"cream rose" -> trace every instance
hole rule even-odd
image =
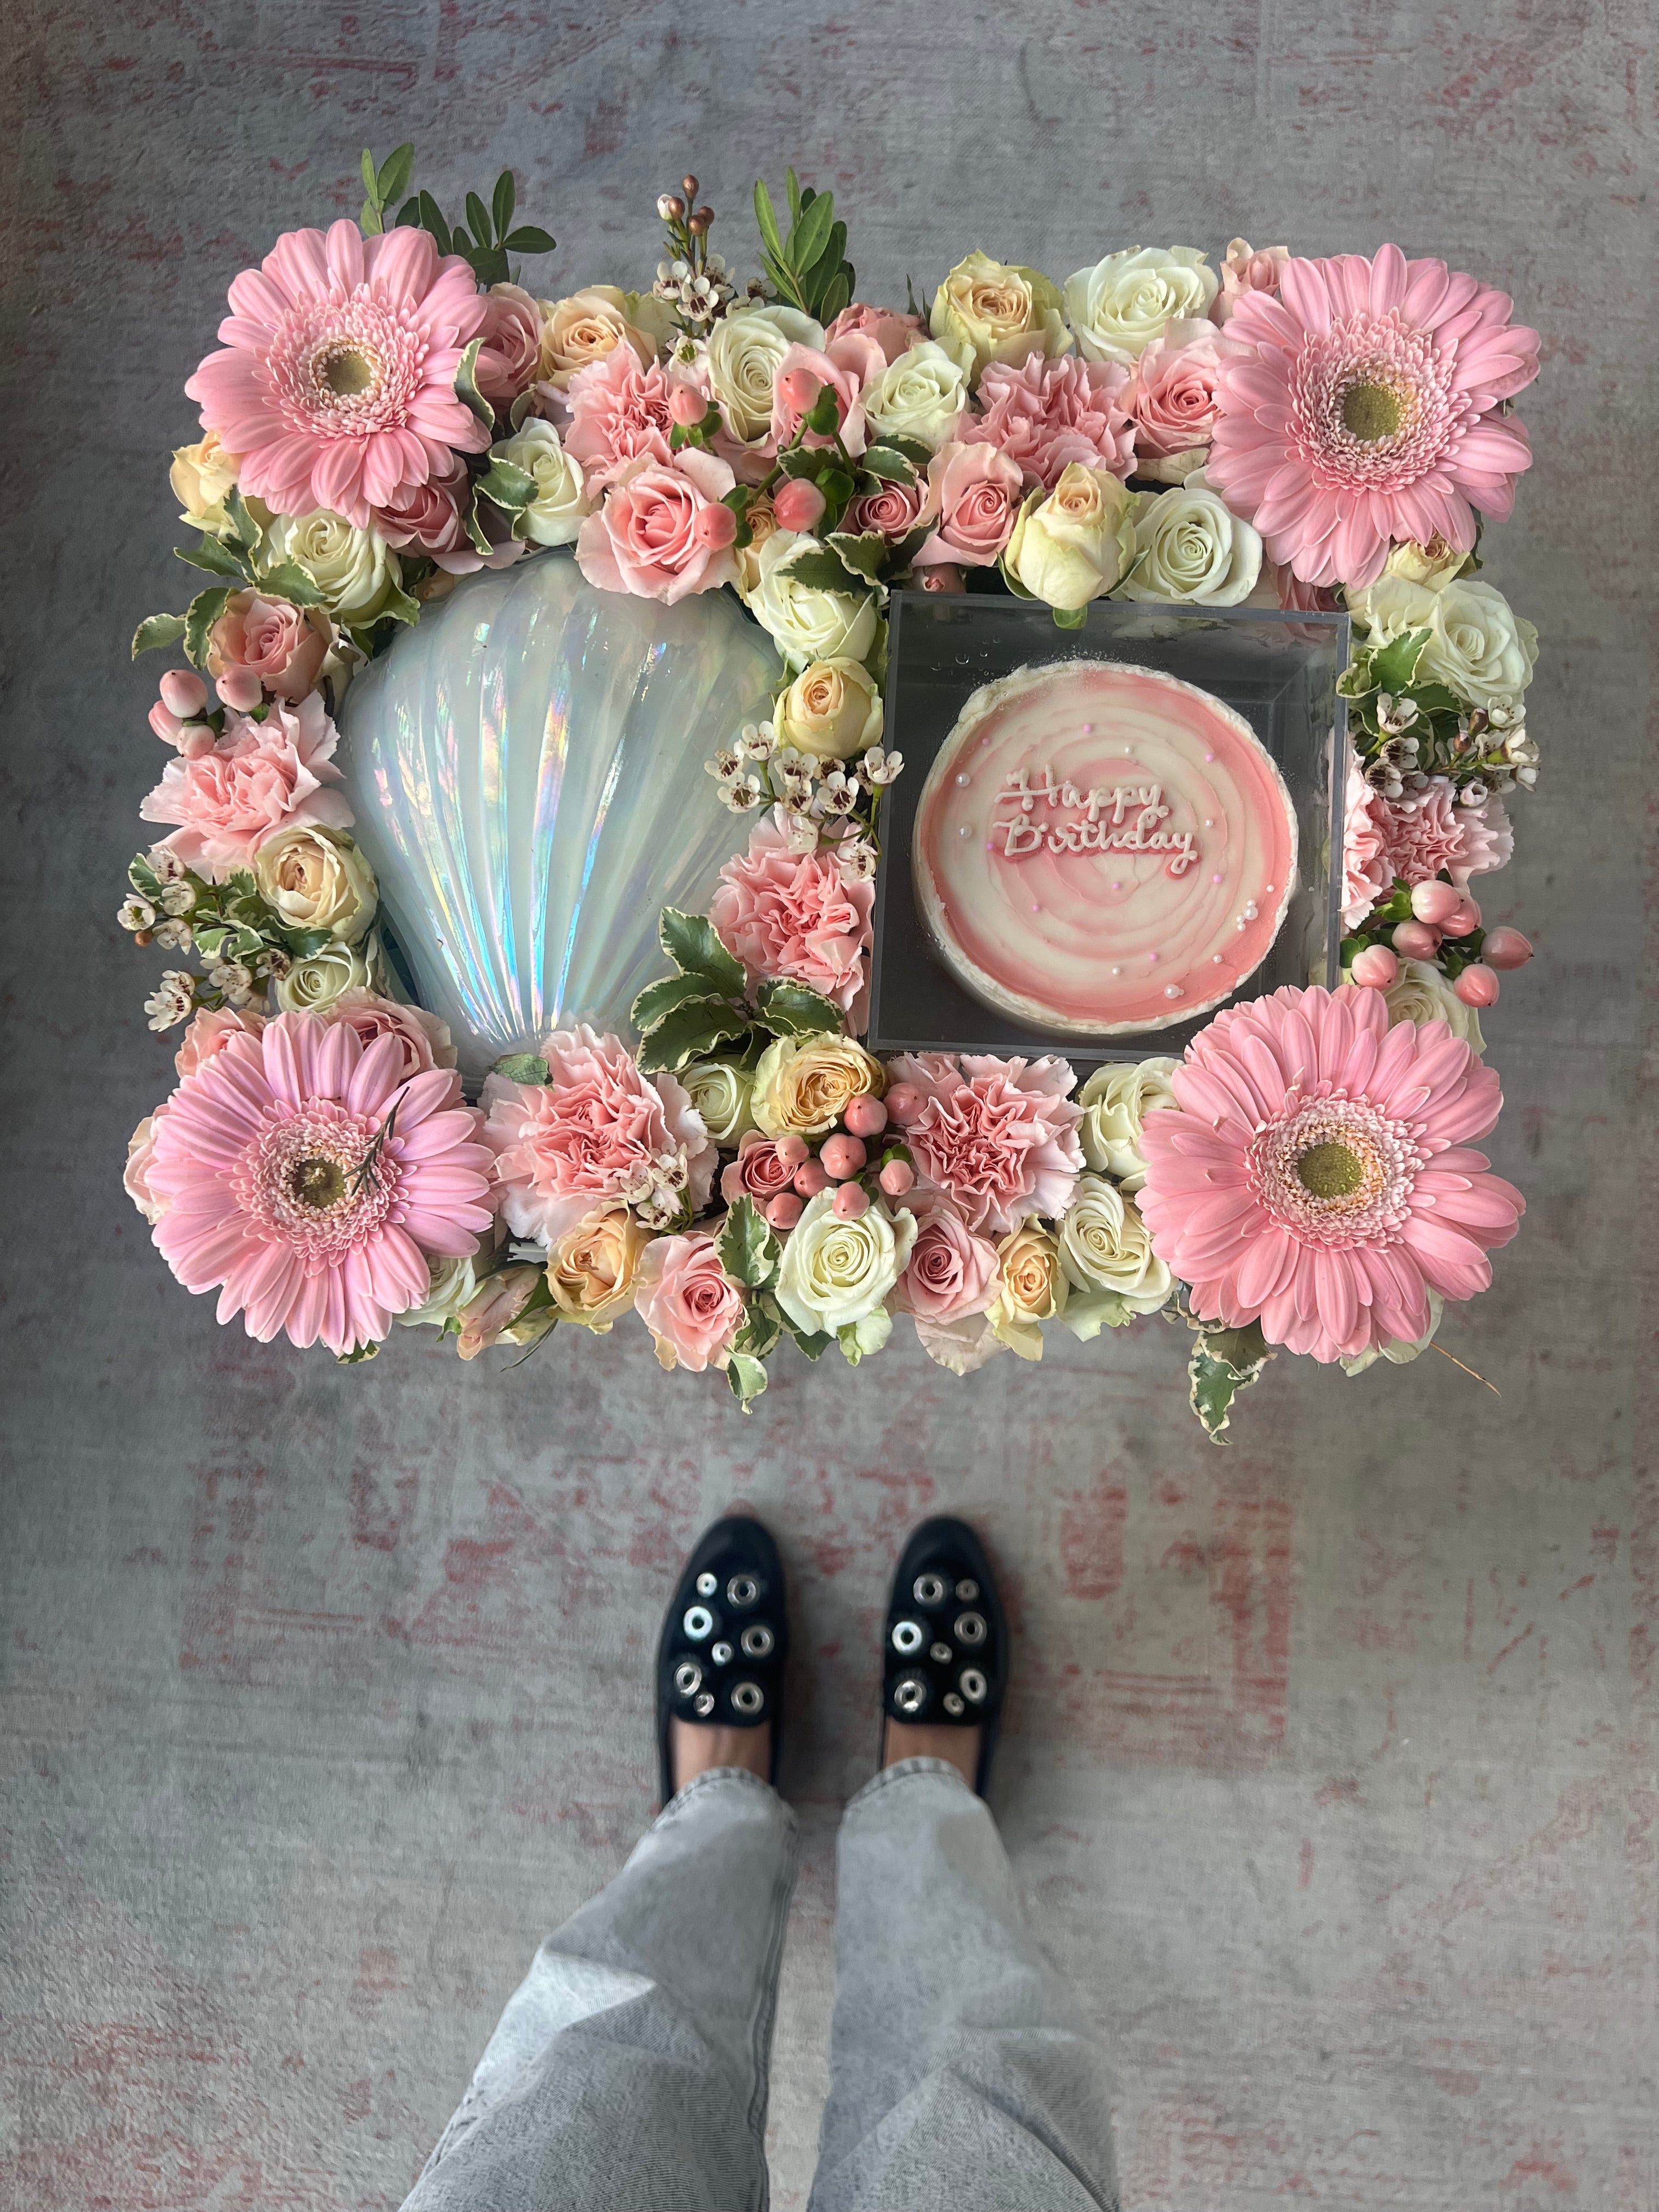
[[[181,507],[179,520],[188,526],[210,534],[223,533],[231,526],[224,501],[236,484],[240,459],[224,449],[216,431],[209,431],[198,443],[174,449],[168,483]]]
[[[930,316],[931,334],[958,360],[974,384],[990,361],[1018,366],[1036,353],[1053,358],[1069,351],[1073,341],[1060,314],[1060,295],[1051,281],[1032,269],[998,263],[976,249],[953,268],[933,297]]]
[[[266,841],[255,855],[254,873],[258,893],[291,929],[323,929],[344,944],[354,944],[366,933],[379,903],[374,872],[352,838],[343,832],[308,825],[289,825]]]
[[[1459,999],[1444,973],[1433,963],[1401,957],[1395,981],[1382,993],[1391,1026],[1407,1020],[1419,1026],[1435,1020],[1445,1021],[1454,1035],[1470,1045],[1477,1054],[1484,1054],[1485,1044],[1476,1010]]]
[[[1060,1245],[1052,1233],[1035,1222],[1029,1222],[999,1243],[1000,1288],[987,1313],[994,1335],[1020,1358],[1039,1361],[1042,1355],[1042,1322],[1061,1316],[1066,1305],[1070,1286],[1060,1261]]]
[[[882,1064],[853,1040],[828,1031],[775,1039],[763,1054],[755,1074],[750,1106],[756,1126],[767,1136],[827,1134],[841,1119],[849,1101],[859,1095],[881,1096],[887,1080]]]
[[[1079,1178],[1076,1194],[1059,1228],[1061,1265],[1069,1285],[1082,1296],[1069,1298],[1062,1318],[1082,1340],[1091,1340],[1103,1326],[1118,1326],[1139,1315],[1155,1312],[1167,1303],[1175,1284],[1170,1270],[1153,1252],[1150,1235],[1133,1201],[1103,1176],[1086,1174]]]
[[[696,1060],[680,1072],[678,1079],[704,1123],[709,1139],[718,1146],[736,1146],[744,1133],[755,1126],[750,1109],[751,1078],[747,1072],[725,1060]]]
[[[1206,319],[1218,287],[1218,278],[1198,248],[1132,248],[1109,254],[1091,268],[1079,270],[1066,280],[1063,294],[1066,315],[1084,358],[1133,366],[1148,345],[1162,336],[1171,320]]]
[[[402,572],[398,556],[373,528],[357,529],[330,510],[317,509],[303,516],[276,516],[264,532],[270,560],[295,562],[324,596],[328,612],[348,627],[365,629],[380,617],[393,592],[401,589]]]
[[[935,450],[951,437],[957,421],[968,403],[968,377],[960,362],[934,340],[916,343],[896,358],[862,393],[864,410],[872,433],[872,444],[884,437],[902,435],[917,440]]]
[[[784,306],[757,304],[739,307],[714,324],[708,337],[704,358],[710,388],[731,435],[746,447],[763,447],[770,437],[775,378],[792,343],[821,352],[824,343],[823,326],[804,313]]]
[[[825,1189],[810,1200],[785,1245],[776,1286],[777,1302],[799,1330],[833,1334],[873,1321],[906,1267],[918,1231],[915,1218],[907,1208],[893,1214],[878,1200],[855,1219],[840,1220],[833,1212],[835,1191]],[[873,1337],[866,1337],[857,1346],[861,1352],[877,1348]]]
[[[1086,1162],[1092,1170],[1111,1175],[1130,1194],[1139,1191],[1146,1181],[1146,1167],[1139,1149],[1144,1119],[1151,1111],[1176,1109],[1177,1103],[1170,1079],[1181,1063],[1174,1058],[1153,1057],[1136,1064],[1104,1066],[1090,1077],[1077,1097],[1085,1113],[1077,1132]]]
[[[882,696],[860,661],[837,656],[812,662],[778,698],[772,718],[779,740],[820,759],[845,761],[881,742],[884,716]]]
[[[1221,495],[1208,488],[1200,471],[1179,487],[1158,495],[1145,495],[1135,520],[1136,568],[1121,591],[1130,599],[1231,607],[1244,601],[1256,585],[1262,562],[1262,541],[1254,527],[1231,512]]]
[[[1409,632],[1425,629],[1431,633],[1417,672],[1419,679],[1437,679],[1472,706],[1485,708],[1518,700],[1531,680],[1538,648],[1534,625],[1515,616],[1503,595],[1491,586],[1457,578],[1437,591],[1398,575],[1385,575],[1364,591],[1349,595],[1350,612],[1378,647]]]
[[[480,1287],[479,1265],[487,1263],[483,1254],[461,1257],[434,1255],[428,1260],[429,1285],[428,1297],[422,1304],[394,1316],[404,1326],[428,1325],[444,1328],[453,1321],[459,1325],[462,1309],[474,1297]]]
[[[1383,574],[1438,592],[1462,573],[1470,556],[1449,546],[1438,534],[1425,544],[1408,540],[1395,544],[1385,563]]]
[[[579,463],[564,450],[558,433],[550,422],[532,416],[512,436],[493,447],[491,459],[499,458],[532,477],[536,489],[523,513],[525,533],[532,543],[549,546],[574,543],[584,519],[598,501],[586,495],[583,471]]]
[[[1002,559],[1007,575],[1033,596],[1060,610],[1074,611],[1118,584],[1135,552],[1135,501],[1115,476],[1079,462],[1066,465],[1051,493],[1023,506]]]
[[[775,530],[761,548],[756,565],[756,580],[747,604],[793,669],[801,669],[815,660],[835,659],[866,661],[877,641],[878,620],[876,594],[822,589],[799,583],[791,575],[791,563],[823,548],[810,535]]]
[[[603,1333],[608,1332],[617,1317],[634,1305],[640,1259],[652,1240],[626,1206],[620,1203],[597,1208],[558,1238],[550,1252],[546,1272],[549,1291],[562,1319]]]
[[[331,1008],[346,989],[374,988],[374,970],[364,947],[333,943],[311,957],[295,961],[286,975],[275,982],[272,994],[279,1012],[321,1013]]]
[[[543,320],[539,379],[562,392],[578,371],[607,356],[621,341],[630,343],[643,366],[650,366],[657,356],[653,340],[630,321],[626,295],[614,286],[592,286],[555,301],[540,301]]]

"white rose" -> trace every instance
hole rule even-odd
[[[324,929],[343,943],[354,943],[366,933],[377,908],[378,889],[374,872],[355,842],[345,833],[319,827],[289,824],[262,844],[255,856],[254,874],[258,893],[291,929]]]
[[[823,550],[811,535],[775,531],[759,550],[755,586],[749,600],[750,610],[772,636],[788,665],[798,670],[817,660],[842,658],[860,661],[866,659],[876,641],[878,617],[875,594],[821,589],[795,582],[789,571],[793,562]]]
[[[884,725],[882,694],[860,661],[841,657],[811,664],[775,702],[772,719],[780,742],[823,761],[846,761],[880,743]]]
[[[1241,604],[1255,586],[1261,568],[1262,540],[1252,526],[1231,513],[1220,495],[1207,486],[1200,471],[1182,486],[1146,498],[1138,514],[1134,531],[1139,563],[1121,591],[1126,599],[1229,607]]]
[[[1088,1079],[1077,1097],[1085,1111],[1077,1133],[1089,1167],[1113,1176],[1128,1193],[1139,1192],[1146,1182],[1146,1166],[1139,1147],[1144,1120],[1150,1111],[1178,1109],[1170,1079],[1182,1062],[1171,1057],[1152,1057],[1138,1064],[1104,1066]]]
[[[775,379],[789,345],[795,343],[821,352],[825,341],[823,326],[803,313],[783,306],[758,304],[738,308],[714,324],[708,336],[704,356],[711,389],[732,436],[747,446],[760,446],[769,435]]]
[[[1118,1326],[1139,1315],[1156,1311],[1167,1303],[1175,1282],[1170,1268],[1153,1252],[1150,1236],[1134,1203],[1103,1176],[1085,1174],[1079,1178],[1075,1197],[1059,1226],[1061,1265],[1068,1280],[1082,1296],[1068,1299],[1060,1316],[1082,1340],[1091,1340],[1103,1326]]]
[[[1415,1340],[1395,1340],[1382,1346],[1368,1350],[1351,1358],[1343,1357],[1339,1363],[1346,1375],[1352,1377],[1364,1371],[1379,1358],[1395,1364],[1410,1364],[1432,1342],[1443,1316],[1444,1300],[1441,1294],[1431,1288],[1426,1291],[1431,1323],[1425,1335]]]
[[[270,561],[294,561],[322,593],[329,613],[349,627],[365,629],[381,615],[392,593],[401,589],[402,572],[398,556],[373,528],[356,529],[331,510],[317,509],[302,516],[275,516],[264,534]]]
[[[1473,705],[1484,708],[1518,700],[1530,682],[1536,660],[1538,635],[1534,624],[1516,617],[1496,587],[1474,580],[1456,579],[1436,593],[1431,637],[1419,672],[1437,679]]]
[[[1133,366],[1147,346],[1162,336],[1172,319],[1206,319],[1219,283],[1198,248],[1133,248],[1107,255],[1092,268],[1078,271],[1066,281],[1063,293],[1066,314],[1084,358]]]
[[[584,475],[579,462],[564,451],[558,432],[551,423],[539,417],[530,417],[518,433],[492,447],[492,454],[532,477],[536,490],[522,513],[526,536],[538,544],[551,546],[574,543],[582,521],[596,502],[586,495]]]
[[[395,1316],[403,1325],[428,1325],[444,1328],[452,1319],[459,1323],[461,1309],[477,1294],[482,1282],[477,1272],[479,1264],[489,1265],[487,1256],[482,1253],[466,1257],[432,1256],[428,1261],[430,1284],[428,1297],[422,1304]]]
[[[287,974],[275,982],[272,994],[280,1012],[325,1012],[348,988],[374,988],[374,969],[370,959],[378,948],[352,946],[336,942],[309,957],[295,961]]]
[[[832,1211],[836,1192],[825,1189],[810,1200],[785,1246],[776,1287],[777,1302],[800,1331],[831,1334],[872,1320],[908,1264],[918,1229],[908,1208],[893,1214],[878,1201],[855,1219],[839,1220]]]
[[[935,450],[951,437],[958,416],[968,403],[968,377],[960,363],[937,342],[930,339],[915,344],[893,362],[862,394],[865,414],[878,436],[910,436]]]
[[[1433,963],[1402,957],[1396,981],[1382,993],[1391,1027],[1407,1019],[1419,1026],[1434,1020],[1445,1020],[1454,1035],[1470,1045],[1477,1054],[1484,1054],[1485,1045],[1476,1010],[1459,999],[1443,972]]]
[[[1448,545],[1445,540],[1437,534],[1425,544],[1406,539],[1395,544],[1387,559],[1383,574],[1438,591],[1462,572],[1470,556]]]
[[[1075,611],[1117,584],[1135,552],[1135,501],[1113,474],[1078,463],[1070,463],[1046,498],[1034,495],[1022,507],[1002,559],[1006,574],[1033,596],[1060,610]]]
[[[751,1078],[748,1073],[726,1061],[696,1060],[681,1071],[678,1079],[687,1092],[693,1108],[702,1117],[710,1139],[719,1146],[734,1146],[744,1133],[755,1126],[750,1109]]]

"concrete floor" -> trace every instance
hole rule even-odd
[[[1142,2212],[1278,2206],[1654,2209],[1659,1485],[1655,1477],[1643,937],[1655,770],[1644,726],[1651,662],[1654,15],[1638,0],[1145,0],[1145,5],[616,6],[18,2],[9,18],[4,573],[7,868],[17,903],[5,943],[9,1471],[3,1495],[5,1982],[0,1992],[0,2204],[27,2212],[351,2212],[398,2203],[538,1935],[609,1876],[649,1813],[647,1651],[681,1547],[734,1498],[765,1510],[794,1565],[803,1653],[787,1778],[808,1835],[779,2033],[772,2126],[779,2205],[805,2202],[830,2001],[830,1843],[837,1805],[868,1768],[878,1611],[898,1538],[929,1507],[973,1514],[1006,1561],[1021,1636],[1000,1812],[1041,1934],[1078,1977],[1116,2056],[1127,2203]],[[1445,1346],[1502,1395],[1437,1358],[1354,1382],[1280,1363],[1213,1451],[1184,1411],[1176,1335],[1160,1327],[958,1383],[904,1351],[857,1375],[789,1365],[746,1424],[715,1389],[659,1376],[641,1333],[553,1346],[514,1374],[404,1338],[366,1370],[250,1344],[173,1286],[117,1186],[125,1134],[171,1079],[139,1011],[149,969],[112,920],[157,751],[143,723],[155,676],[125,659],[134,619],[176,599],[165,450],[191,430],[179,386],[211,337],[228,279],[284,228],[356,208],[356,149],[414,136],[444,198],[513,163],[523,210],[565,240],[544,289],[649,270],[654,195],[691,160],[723,210],[787,160],[842,194],[866,293],[891,298],[977,243],[1060,274],[1136,238],[1365,250],[1390,236],[1504,284],[1544,334],[1545,376],[1523,404],[1538,457],[1488,570],[1546,634],[1532,715],[1547,767],[1496,906],[1541,946],[1489,1026],[1510,1103],[1493,1150],[1532,1206],[1491,1295],[1448,1324]]]

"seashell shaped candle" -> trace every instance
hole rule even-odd
[[[532,1048],[551,1029],[580,1020],[624,1033],[632,998],[667,966],[656,939],[663,905],[704,910],[720,864],[744,842],[744,828],[720,804],[703,764],[748,721],[768,717],[778,665],[771,643],[724,592],[667,606],[590,587],[568,555],[554,552],[504,572],[470,577],[353,683],[343,704],[339,761],[359,842],[380,879],[383,916],[421,1002],[451,1024],[465,1072],[479,1077],[499,1055]]]

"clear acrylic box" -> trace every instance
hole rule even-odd
[[[1095,601],[1079,629],[1060,629],[1046,605],[998,594],[937,595],[908,589],[891,595],[884,743],[903,755],[904,769],[883,806],[868,1044],[878,1054],[911,1050],[1059,1053],[1083,1070],[1104,1062],[1179,1054],[1213,1013],[1097,1043],[1024,1027],[980,1004],[939,961],[917,908],[911,859],[916,807],[933,760],[974,690],[1019,669],[1072,659],[1109,659],[1159,669],[1212,693],[1244,717],[1282,771],[1298,817],[1299,881],[1278,939],[1236,999],[1335,977],[1339,961],[1343,802],[1346,758],[1346,706],[1334,688],[1349,657],[1346,614],[1284,614],[1270,610],[1182,611],[1130,602]]]

